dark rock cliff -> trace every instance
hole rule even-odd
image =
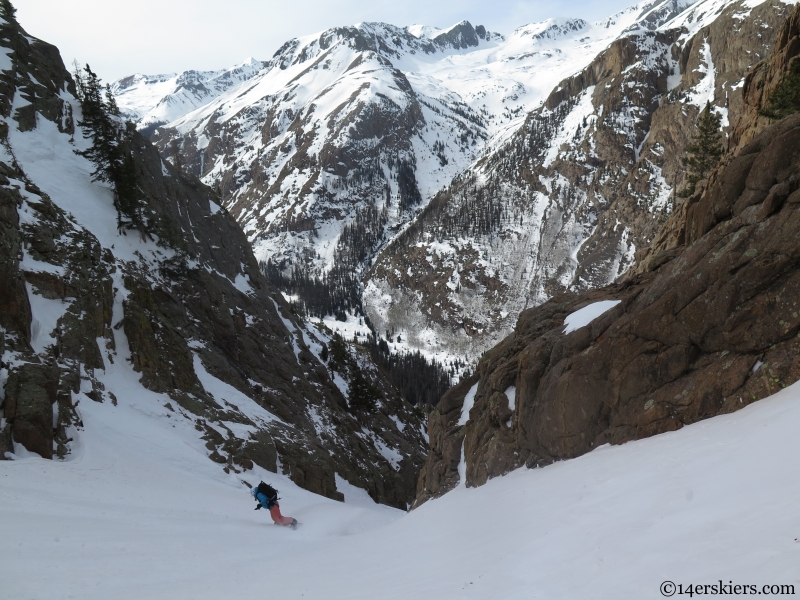
[[[776,0],[748,9],[741,3],[730,3],[707,25],[691,31],[672,22],[657,21],[658,29],[635,28],[615,41],[580,72],[561,81],[540,107],[528,114],[523,126],[438,193],[410,226],[384,249],[365,277],[367,313],[379,330],[412,331],[423,327],[434,331],[441,350],[476,358],[511,331],[520,312],[565,291],[578,292],[610,284],[627,271],[655,237],[676,206],[674,191],[683,187],[682,155],[700,109],[710,100],[730,137],[745,108],[742,88],[746,74],[767,54],[790,7]]]
[[[794,10],[778,33],[775,51],[748,76],[743,95],[747,106],[736,129],[732,152],[697,193],[679,206],[626,281],[582,294],[565,293],[521,314],[514,332],[482,358],[474,377],[449,390],[429,418],[431,450],[418,484],[417,504],[450,490],[459,482],[458,467],[464,453],[467,486],[476,486],[522,465],[532,467],[579,456],[605,443],[617,444],[669,431],[706,418],[738,410],[800,379],[800,113],[773,124],[757,114],[800,50],[798,31],[799,8]],[[564,319],[572,313],[600,299],[622,301],[584,327],[564,335]],[[466,394],[478,384],[467,424],[458,426]]]
[[[369,492],[376,501],[404,508],[411,501],[425,450],[420,418],[362,353],[351,349],[366,376],[378,388],[380,399],[375,413],[356,413],[335,381],[340,380],[318,356],[329,334],[308,328],[262,275],[244,234],[211,190],[162,161],[157,149],[141,136],[133,133],[128,145],[134,159],[148,230],[119,232],[101,226],[111,204],[111,190],[88,179],[89,166],[72,151],[81,140],[74,86],[56,48],[29,37],[9,14],[0,25],[0,45],[10,49],[13,68],[0,73],[0,388],[0,460],[18,444],[44,457],[67,456],[82,430],[80,402],[126,402],[131,391],[118,389],[106,373],[110,364],[129,363],[142,390],[156,393],[175,419],[187,419],[206,443],[209,458],[245,479],[255,464],[274,472],[280,469],[301,487],[332,498],[343,498],[336,486],[336,474]],[[246,400],[250,410],[236,405]]]

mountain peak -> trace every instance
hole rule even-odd
[[[420,24],[413,24],[404,28],[412,35],[419,38],[433,39],[442,32],[442,29],[437,27]]]
[[[513,35],[520,37],[528,37],[537,40],[556,40],[585,29],[589,27],[589,23],[583,19],[575,18],[561,18],[550,18],[542,22],[532,23],[519,28],[514,31]]]
[[[441,46],[457,49],[464,49],[478,46],[479,42],[479,37],[475,29],[467,19],[462,21],[441,32],[433,38],[433,41]]]

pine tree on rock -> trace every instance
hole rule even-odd
[[[76,67],[74,76],[83,118],[78,123],[83,129],[83,136],[92,142],[91,148],[75,152],[91,161],[96,166],[91,178],[95,181],[105,181],[114,185],[114,201],[118,216],[118,229],[133,227],[142,231],[141,205],[135,163],[128,147],[128,138],[132,137],[134,131],[122,122],[118,106],[109,86],[103,86],[100,79],[87,64],[82,71]]]
[[[782,119],[796,112],[800,111],[800,58],[794,57],[789,64],[789,71],[780,82],[772,93],[769,98],[769,106],[760,112],[762,115],[772,119]]]
[[[331,366],[333,370],[337,371],[341,374],[346,374],[349,364],[352,360],[348,351],[346,342],[339,333],[334,333],[330,341],[330,352]]]
[[[691,144],[687,147],[687,156],[682,161],[684,166],[688,167],[688,173],[685,178],[686,187],[678,192],[679,197],[686,198],[695,193],[696,184],[707,177],[713,168],[717,166],[723,153],[721,142],[721,116],[713,111],[708,101],[699,118],[697,128]]]
[[[92,176],[93,180],[111,182],[110,175],[113,162],[118,159],[117,152],[118,140],[115,126],[103,96],[103,90],[98,76],[86,65],[83,73],[76,69],[75,74],[76,86],[83,116],[82,120],[78,121],[79,125],[84,128],[83,136],[92,141],[92,146],[86,150],[75,152],[87,158],[96,166]]]

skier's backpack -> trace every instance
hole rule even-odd
[[[264,494],[268,500],[268,504],[270,508],[276,503],[278,499],[277,494],[279,492],[269,485],[261,481],[257,487],[257,493]]]

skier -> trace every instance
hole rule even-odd
[[[255,508],[256,511],[263,507],[270,511],[271,517],[276,525],[292,526],[290,527],[295,530],[299,522],[294,518],[283,516],[281,514],[276,490],[262,481],[258,486],[252,488],[251,493],[254,498],[259,502]]]

